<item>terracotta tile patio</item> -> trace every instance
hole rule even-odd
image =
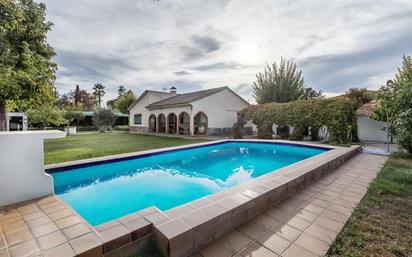
[[[356,206],[366,193],[369,183],[381,169],[387,157],[363,154],[359,154],[331,173],[289,198],[256,217],[251,221],[238,227],[233,231],[203,248],[190,257],[280,257],[308,257],[323,256],[328,250],[330,246],[348,219]]]

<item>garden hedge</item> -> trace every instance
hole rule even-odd
[[[351,131],[356,118],[352,104],[349,100],[341,98],[333,99],[319,99],[301,100],[284,103],[271,103],[260,105],[253,105],[239,112],[238,116],[238,120],[234,126],[234,137],[237,138],[241,137],[241,133],[244,126],[248,120],[253,120],[253,123],[257,125],[258,129],[258,138],[271,139],[273,134],[272,127],[273,123],[279,126],[290,126],[294,128],[291,139],[302,140],[305,128],[310,128],[312,139],[317,141],[318,137],[318,132],[321,127],[327,127],[329,134],[329,142],[337,144],[346,144],[351,142]]]

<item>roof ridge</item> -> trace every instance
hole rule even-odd
[[[181,94],[177,94],[173,96],[169,97],[165,99],[160,100],[156,102],[154,102],[148,105],[150,107],[158,105],[158,104],[167,100],[168,101],[175,98],[180,97],[187,95],[199,93],[210,91],[216,91],[216,93],[222,90],[229,88],[228,86],[222,86],[220,87],[212,88],[208,89],[204,89],[190,92]],[[198,98],[196,98],[188,102],[198,100]],[[204,96],[200,96],[200,98],[206,97]],[[188,103],[187,102],[183,102],[186,103]],[[208,96],[207,94],[206,96]]]

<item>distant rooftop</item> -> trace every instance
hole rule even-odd
[[[374,108],[377,106],[377,102],[376,100],[372,100],[371,102],[366,103],[360,107],[357,111],[357,115],[360,116],[370,116],[373,112]]]

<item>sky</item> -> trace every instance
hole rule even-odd
[[[344,92],[351,87],[366,87],[370,89],[377,89],[394,76],[397,67],[401,65],[402,55],[412,55],[412,0],[365,0],[361,1],[287,0],[145,0],[45,0],[47,17],[54,25],[48,36],[48,41],[57,54],[54,60],[58,65],[56,86],[61,94],[66,93],[77,85],[90,91],[94,83],[101,82],[106,88],[105,101],[116,97],[118,85],[123,85],[138,95],[147,89],[162,90],[175,86],[180,93],[222,86],[228,86],[253,104],[252,86],[258,72],[262,72],[265,66],[279,61],[281,57],[293,60],[303,72],[306,85],[322,91],[328,96],[333,96]]]

